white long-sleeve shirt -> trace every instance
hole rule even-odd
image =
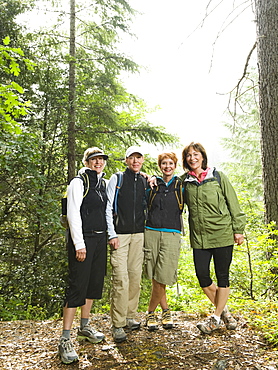
[[[108,236],[108,240],[117,237],[117,234],[114,227],[113,218],[113,206],[116,188],[117,182],[117,175],[113,174],[111,177],[107,186],[107,195],[108,201],[107,199],[106,213],[106,217]]]

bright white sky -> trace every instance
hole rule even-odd
[[[242,75],[247,57],[256,39],[254,16],[249,0],[212,0],[208,12],[216,8],[204,22],[201,26],[209,0],[188,1],[184,0],[131,0],[132,7],[144,14],[137,16],[131,28],[137,36],[137,40],[125,40],[123,44],[124,51],[139,64],[147,67],[138,75],[133,75],[123,79],[129,92],[134,93],[145,100],[150,107],[158,105],[162,108],[158,112],[150,114],[148,118],[152,123],[166,127],[167,131],[178,134],[183,147],[192,141],[201,142],[207,150],[210,165],[214,165],[226,159],[219,139],[229,135],[222,124],[226,118],[223,114],[228,104],[228,97],[227,93],[233,89]],[[218,33],[226,27],[227,27],[217,40]],[[233,8],[237,9],[234,14],[230,14]],[[232,21],[241,11],[242,14]],[[181,154],[181,149],[177,149],[177,153]],[[161,152],[161,148],[156,151]]]

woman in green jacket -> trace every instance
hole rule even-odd
[[[220,327],[221,318],[228,329],[236,329],[237,322],[230,313],[226,305],[230,293],[229,282],[229,268],[232,260],[233,246],[235,242],[238,245],[242,244],[244,240],[243,232],[245,225],[245,215],[241,212],[236,194],[231,184],[226,176],[221,172],[207,166],[207,157],[206,152],[201,144],[192,142],[184,148],[182,155],[183,165],[184,169],[188,171],[184,180],[185,194],[185,201],[188,207],[189,215],[190,242],[193,249],[193,255],[196,274],[200,285],[204,292],[215,307],[214,313],[207,319],[197,324],[197,327],[204,333],[209,334]],[[217,286],[212,280],[210,276],[210,263],[213,256],[215,272],[217,280]]]

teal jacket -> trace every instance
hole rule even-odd
[[[184,180],[184,190],[185,202],[188,206],[189,216],[190,242],[192,248],[201,249],[205,249],[228,246],[234,244],[234,234],[243,234],[246,221],[245,214],[241,211],[236,193],[233,188],[226,175],[219,171],[220,179],[220,183],[213,174],[214,168],[211,168],[203,181],[199,183],[194,176],[187,175]]]

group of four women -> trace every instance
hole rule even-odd
[[[149,186],[146,192],[148,210],[145,230],[144,253],[144,270],[148,278],[152,279],[152,290],[146,320],[147,330],[158,330],[158,321],[155,308],[160,304],[162,311],[162,324],[165,329],[173,327],[173,322],[166,298],[166,285],[173,285],[176,281],[182,229],[182,214],[185,203],[187,205],[189,222],[190,238],[196,274],[201,288],[215,307],[213,314],[205,320],[196,325],[201,332],[208,334],[220,327],[222,319],[228,329],[235,329],[237,321],[232,317],[226,305],[230,291],[229,284],[229,268],[231,263],[234,243],[241,245],[244,239],[243,234],[245,223],[245,216],[242,212],[235,192],[227,177],[221,172],[207,166],[207,153],[200,143],[190,143],[182,152],[182,163],[186,173],[180,178],[175,175],[178,157],[173,153],[161,153],[158,158],[158,163],[162,176],[149,178]],[[68,209],[69,233],[68,237],[69,261],[69,285],[65,301],[63,319],[63,332],[59,344],[59,353],[63,363],[70,363],[79,359],[70,340],[70,332],[76,308],[81,305],[81,320],[78,336],[94,343],[101,341],[105,336],[89,325],[89,315],[93,300],[101,298],[106,262],[106,234],[105,211],[107,201],[103,176],[103,171],[107,157],[101,149],[91,148],[84,152],[83,162],[85,166],[79,172],[79,176],[71,181],[68,191]],[[210,263],[213,256],[217,286],[210,277]],[[84,180],[80,175],[89,176],[89,188],[85,190],[90,196],[84,196]],[[89,272],[84,275],[84,269]]]

